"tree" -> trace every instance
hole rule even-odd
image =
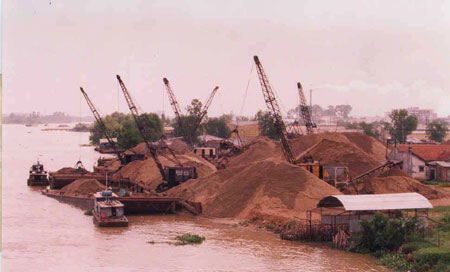
[[[348,119],[350,113],[352,109],[351,105],[337,105],[335,108],[335,113],[338,113],[338,115],[343,117],[344,119]]]
[[[359,125],[366,135],[371,136],[377,138],[379,137],[379,134],[377,130],[376,132],[376,125],[377,124],[373,123],[360,122]]]
[[[394,139],[398,142],[403,144],[406,143],[407,137],[410,134],[417,128],[418,121],[416,116],[409,115],[407,109],[401,109],[397,110],[393,110],[389,116],[391,119],[391,127],[389,131],[390,135]]]
[[[115,113],[106,116],[102,119],[107,129],[110,133],[112,137],[116,137],[118,141],[118,146],[122,148],[130,148],[135,146],[139,143],[144,141],[138,129],[133,116],[131,114],[127,114],[115,112]],[[151,141],[156,141],[162,136],[163,130],[162,122],[158,115],[153,113],[142,113],[139,117],[143,124],[145,129],[145,133]],[[98,144],[100,138],[106,137],[97,122],[95,122],[90,131],[91,132],[90,139],[93,144]]]
[[[430,140],[441,143],[443,142],[447,134],[448,130],[448,124],[444,121],[435,121],[430,123],[429,123],[427,127],[427,134]]]
[[[198,143],[198,136],[201,134],[200,127],[197,126],[201,113],[202,106],[202,102],[197,99],[193,99],[190,105],[188,105],[186,109],[188,114],[184,116],[181,116],[181,123],[183,128],[180,127],[178,120],[173,119],[174,134],[178,137],[187,137],[194,143]],[[188,135],[183,135],[184,132]],[[185,141],[189,141],[186,138]]]
[[[275,127],[274,122],[275,121],[271,113],[266,111],[267,112],[262,112],[260,109],[255,116],[255,120],[259,121],[258,122],[259,127],[260,131],[260,135],[265,136],[266,136],[272,139],[277,140],[279,139],[277,131]]]
[[[206,132],[207,134],[223,138],[229,138],[231,133],[230,130],[227,125],[227,118],[225,115],[219,118],[211,118],[207,121],[205,126],[206,128]]]

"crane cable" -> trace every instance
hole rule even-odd
[[[242,116],[243,112],[243,110],[245,103],[249,87],[251,81],[251,77],[255,64],[256,63],[252,62],[252,66],[250,71],[246,88],[244,95],[243,101],[241,107],[240,113],[239,116]],[[239,126],[239,120],[237,120],[237,126]]]

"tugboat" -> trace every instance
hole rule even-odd
[[[47,175],[47,171],[44,170],[44,166],[43,165],[39,163],[39,159],[36,164],[32,165],[29,172],[29,177],[27,181],[27,185],[30,186],[45,186],[49,185],[49,183]]]
[[[128,220],[124,214],[124,205],[118,200],[118,196],[109,190],[105,190],[94,194],[94,199],[93,220],[96,225],[100,227],[128,227]]]

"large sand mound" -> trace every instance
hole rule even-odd
[[[355,132],[342,133],[330,132],[316,134],[306,135],[290,140],[291,146],[295,155],[302,153],[309,148],[325,139],[331,141],[352,144],[364,151],[366,153],[374,157],[376,160],[381,161],[385,159],[385,152],[386,152],[384,144],[372,137],[361,133]]]
[[[191,180],[169,190],[167,195],[181,197],[189,200],[201,202],[204,215],[218,217],[230,217],[249,218],[255,214],[286,214],[303,217],[306,210],[314,208],[320,199],[331,194],[341,194],[338,190],[311,174],[303,168],[291,165],[285,162],[279,162],[271,160],[266,160],[253,163],[246,166],[224,169],[199,180]]]
[[[245,146],[245,151],[229,159],[228,167],[238,167],[250,164],[251,163],[264,160],[271,158],[278,160],[284,160],[280,146],[279,142],[273,140],[266,137],[261,136],[256,138],[250,142]]]
[[[61,192],[67,195],[79,195],[77,194],[86,195],[90,195],[94,193],[105,189],[105,186],[95,179],[78,179],[67,185],[63,187],[60,191]]]
[[[359,194],[376,194],[397,193],[416,192],[422,194],[428,199],[432,200],[435,199],[448,198],[450,197],[450,193],[432,187],[421,183],[398,168],[392,168],[383,172],[377,176],[363,182],[364,183],[357,184],[357,187]],[[353,187],[350,186],[345,189],[345,194],[357,194]]]
[[[320,142],[304,152],[297,158],[300,159],[305,156],[311,156],[315,160],[322,163],[320,164],[343,165],[348,167],[350,175],[354,177],[380,165],[380,162],[370,155],[365,152],[356,145],[346,142],[340,142],[323,139]]]
[[[145,188],[150,190],[154,189],[163,181],[158,168],[153,159],[150,158],[145,160],[139,160],[131,162],[121,168],[112,178],[129,178],[131,181],[143,186]],[[216,171],[215,166],[202,158],[190,152],[183,155],[177,155],[177,159],[185,166],[195,166],[199,177],[203,177],[211,173]],[[171,158],[170,160],[162,156],[158,156],[163,166],[176,166],[176,164]]]

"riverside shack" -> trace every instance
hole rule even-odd
[[[385,214],[389,217],[395,217],[404,214],[411,214],[427,218],[428,213],[428,209],[433,208],[430,202],[422,195],[418,193],[396,193],[394,194],[376,194],[354,195],[334,195],[328,196],[320,200],[315,209],[308,211],[308,219],[311,226],[312,213],[320,213],[321,225],[329,229],[334,231],[340,228],[346,229],[351,233],[361,231],[360,219],[371,219],[377,211]]]

